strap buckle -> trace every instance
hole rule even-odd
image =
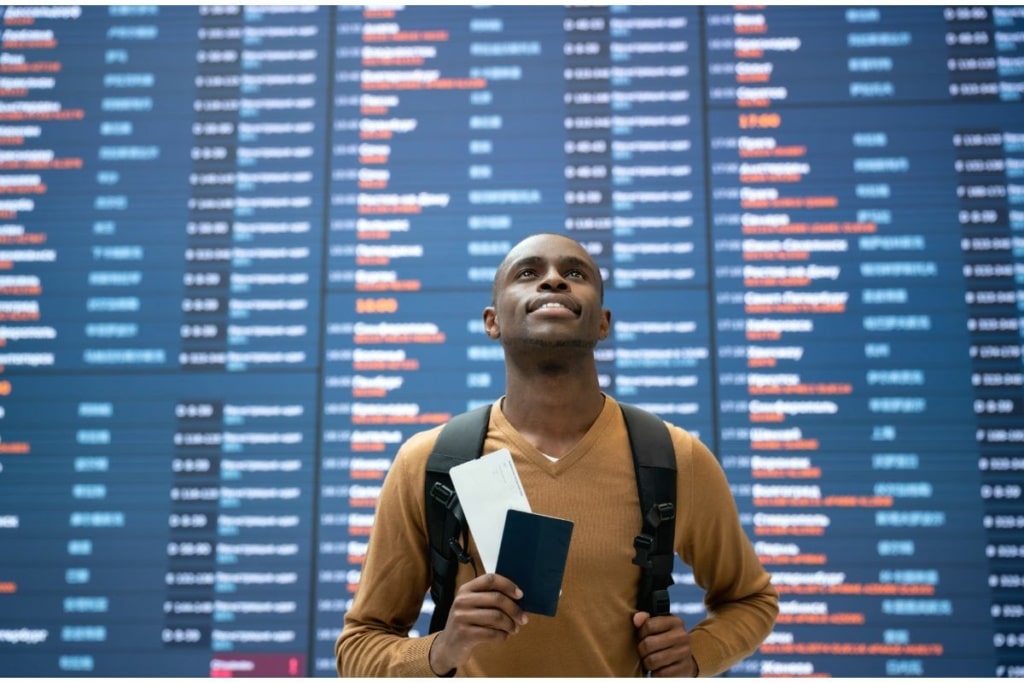
[[[635,564],[643,568],[649,569],[652,567],[651,552],[654,546],[654,538],[648,534],[638,534],[634,540],[634,547],[636,554],[632,561]]]
[[[460,563],[467,564],[473,561],[472,559],[465,550],[463,546],[455,536],[449,538],[448,543],[449,547]]]
[[[430,492],[431,498],[451,513],[452,517],[452,522],[446,525],[445,533],[451,530],[452,534],[447,538],[447,546],[460,563],[466,564],[472,562],[471,556],[467,553],[463,544],[459,540],[458,535],[466,536],[463,520],[463,513],[455,491],[441,482],[435,482]]]
[[[631,562],[644,569],[664,575],[670,575],[674,562],[674,556],[669,552],[654,552],[654,538],[647,534],[640,534],[634,538],[634,547],[636,554]]]
[[[651,601],[649,614],[653,616],[669,615],[671,611],[670,607],[671,605],[669,594],[667,589],[661,589],[652,592],[651,597]]]
[[[675,519],[674,506],[671,502],[662,502],[653,504],[645,517],[645,523],[656,529],[664,522],[670,522]]]
[[[455,491],[439,481],[434,483],[430,493],[432,499],[438,502],[447,510],[451,510],[458,501]]]

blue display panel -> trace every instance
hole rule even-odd
[[[496,264],[516,241],[538,230],[569,234],[584,244],[602,270],[613,333],[596,349],[601,388],[693,431],[720,457],[749,536],[781,594],[781,617],[765,645],[731,672],[742,676],[1021,676],[1023,549],[1021,299],[1024,216],[1024,10],[1017,7],[447,7],[6,6],[0,43],[0,658],[7,676],[332,676],[333,646],[358,582],[379,489],[399,445],[410,435],[501,395],[505,383],[501,347],[482,332]],[[691,572],[678,564],[671,608],[692,627],[705,613]]]
[[[999,28],[987,34],[984,22],[1004,23],[1004,10],[931,10],[829,8],[818,15],[835,29],[812,33],[796,10],[771,9],[755,11],[708,10],[709,131],[719,367],[720,455],[742,510],[748,510],[755,546],[775,578],[784,602],[775,631],[758,655],[738,667],[746,673],[861,675],[968,675],[996,652],[1010,655],[991,672],[1000,676],[1013,670],[1001,602],[1002,563],[972,562],[967,557],[994,557],[1009,549],[1004,533],[991,534],[995,490],[1005,496],[1007,481],[986,476],[983,423],[1012,421],[1019,402],[1019,363],[990,371],[977,362],[980,332],[1017,334],[1013,268],[992,258],[1012,254],[1014,184],[1006,177],[1019,155],[1003,143],[1019,131],[1018,86]],[[985,64],[986,83],[963,80],[963,66]],[[921,77],[945,58],[949,81]],[[982,637],[961,638],[962,628]]]

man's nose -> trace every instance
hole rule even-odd
[[[569,286],[568,282],[557,269],[552,268],[546,271],[545,276],[540,283],[540,287],[543,289],[551,289],[566,290]]]

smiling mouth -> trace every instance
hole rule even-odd
[[[538,306],[532,308],[529,312],[534,313],[544,311],[564,311],[578,316],[578,312],[567,304],[555,301],[547,301]]]

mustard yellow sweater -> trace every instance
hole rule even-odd
[[[458,676],[599,677],[641,676],[631,617],[635,610],[639,569],[632,563],[634,538],[641,526],[633,462],[624,421],[617,403],[609,396],[599,417],[577,447],[554,463],[534,448],[506,421],[497,401],[492,410],[484,453],[509,448],[533,511],[570,519],[575,523],[556,617],[531,614],[527,625],[503,643],[481,645],[474,650],[471,659],[456,672]],[[441,427],[413,435],[400,450],[384,484],[357,593],[335,647],[340,676],[434,676],[427,660],[434,635],[410,638],[407,633],[417,619],[430,582],[424,500],[425,462]],[[751,654],[771,631],[778,609],[778,597],[743,530],[724,474],[710,450],[685,430],[670,425],[679,469],[675,541],[677,554],[693,569],[696,582],[704,589],[708,617],[697,624],[686,624],[691,635],[692,651],[702,677],[718,674]],[[457,585],[475,575],[470,565],[460,565]],[[479,560],[472,543],[469,552]]]

